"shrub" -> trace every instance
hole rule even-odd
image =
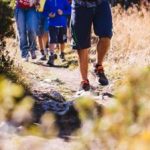
[[[12,18],[13,14],[13,10],[10,6],[10,1],[8,1],[0,0],[0,74],[7,74],[10,70],[13,64],[13,62],[9,56],[8,52],[5,48],[6,44],[5,38],[8,37],[12,36],[14,34],[13,27],[13,22]]]

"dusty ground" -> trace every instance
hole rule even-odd
[[[78,68],[77,57],[76,51],[73,51],[69,45],[67,46],[66,51],[66,62],[62,62],[59,58],[56,61],[56,65],[59,65],[56,67],[49,67],[46,63],[48,62],[46,61],[40,61],[40,52],[38,51],[36,52],[38,57],[36,60],[31,60],[28,62],[23,63],[18,53],[18,46],[16,42],[11,40],[7,42],[11,44],[9,44],[9,47],[13,48],[12,54],[10,55],[14,56],[15,64],[21,67],[25,79],[31,89],[32,92],[37,92],[37,91],[42,93],[44,92],[48,92],[53,89],[61,93],[67,100],[71,100],[74,95],[78,91],[80,83],[80,73]],[[95,78],[92,74],[93,70],[93,63],[94,65],[95,59],[95,50],[93,46],[93,50],[91,52],[90,57],[90,61],[94,61],[94,62],[89,64],[89,78],[92,86],[97,87],[98,87],[103,91],[112,91],[113,84],[115,80],[111,80],[111,74],[109,75],[110,70],[109,69],[110,64],[107,62],[105,62],[105,66],[106,73],[108,76],[110,80],[110,82],[109,86],[104,87],[100,86],[95,82]],[[57,52],[58,56],[60,55]]]

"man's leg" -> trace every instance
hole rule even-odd
[[[35,59],[36,58],[35,51],[37,48],[36,38],[38,30],[38,15],[35,9],[32,8],[28,10],[26,18],[27,19],[28,35],[30,46],[30,50],[32,58],[33,59]]]
[[[55,47],[55,46],[58,42],[58,28],[56,27],[49,27],[50,42],[49,46],[50,52],[49,58],[47,63],[49,66],[53,66],[54,64],[54,60],[57,59],[57,55],[54,53]]]
[[[48,33],[46,33],[48,32],[44,33],[43,38],[43,46],[45,50],[46,48],[46,47],[48,40]]]
[[[79,68],[80,68],[81,80],[80,89],[79,90],[89,91],[90,89],[90,84],[88,78],[88,48],[80,50],[76,51],[78,52]]]
[[[108,2],[103,2],[98,6],[97,6],[94,19],[93,21],[94,25],[94,30],[96,35],[100,37],[97,47],[97,63],[95,67],[95,71],[98,80],[101,85],[108,85],[108,80],[104,72],[103,66],[103,61],[106,54],[110,46],[110,40],[112,36],[112,19],[111,10]]]
[[[37,32],[38,36],[38,41],[40,49],[41,55],[42,55],[41,60],[46,60],[46,54],[47,52],[46,45],[48,41],[48,19],[45,17],[44,17],[42,13],[38,12],[37,11],[38,19],[38,34]]]
[[[81,49],[83,50],[78,50],[79,63],[81,76],[82,80],[83,81],[88,79],[88,49]]]
[[[64,54],[65,48],[65,44],[67,41],[67,27],[61,27],[60,29],[59,27],[58,41],[59,44],[60,42],[60,55],[59,55],[62,60],[64,61],[65,59],[65,52]]]
[[[15,16],[17,25],[17,28],[19,32],[19,38],[20,46],[21,54],[22,58],[26,58],[28,54],[28,50],[29,48],[27,38],[26,22],[25,16],[25,12],[22,10],[24,9],[16,8],[15,12]]]
[[[46,31],[45,34],[44,32],[42,36],[43,44],[43,52],[42,53],[43,57],[40,59],[45,60],[46,60],[46,56],[48,55],[48,49],[47,44],[49,47],[48,38],[48,33]]]
[[[53,43],[50,43],[49,47],[50,51],[50,55],[53,55],[54,53],[55,45],[57,44]]]
[[[40,50],[44,50],[43,41],[43,35],[39,35],[38,38],[39,46]]]
[[[97,64],[102,66],[103,61],[106,54],[110,46],[110,38],[100,38],[98,43],[97,46]]]
[[[60,49],[61,53],[63,53],[65,48],[65,43],[61,43],[60,45]]]
[[[38,39],[40,50],[42,57],[41,56],[40,60],[46,60],[46,45],[47,37],[46,39],[44,32],[42,35],[38,36]]]
[[[60,55],[59,55],[62,60],[64,61],[65,59],[65,52],[64,54],[65,47],[65,43],[61,43],[60,46]]]
[[[100,65],[102,65],[104,58],[110,46],[110,42],[112,35],[112,19],[111,10],[108,2],[103,2],[98,6],[97,6],[94,19],[93,21],[95,34],[100,37],[99,40],[97,47],[97,55],[98,53],[97,59],[97,63]]]
[[[91,32],[91,28],[93,16],[93,9],[91,8],[81,7],[76,9],[75,8],[72,12],[71,19],[71,30],[73,41],[73,49],[77,49],[78,52],[79,62],[81,77],[81,85],[80,89],[82,89],[86,91],[90,89],[89,81],[88,80],[88,49],[90,48],[91,44],[90,38]]]
[[[47,17],[43,17],[43,23],[44,21],[43,28],[44,32],[43,37],[43,42],[45,55],[49,54],[48,53],[48,49],[47,48],[49,47],[47,47],[49,44],[49,40],[48,42],[49,38],[48,31],[49,33],[48,25],[48,21]]]

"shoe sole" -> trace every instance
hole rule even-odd
[[[47,58],[42,58],[39,60],[43,61],[47,60]]]

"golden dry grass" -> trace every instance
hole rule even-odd
[[[112,9],[113,14],[114,28],[114,35],[112,41],[112,48],[110,52],[109,59],[111,59],[111,58],[118,63],[118,61],[125,62],[123,63],[129,64],[133,64],[135,63],[143,65],[149,65],[150,63],[150,14],[150,6],[148,6],[148,8],[141,6],[139,12],[137,7],[135,6],[132,8],[130,8],[126,11],[122,10],[119,5],[117,7]]]

